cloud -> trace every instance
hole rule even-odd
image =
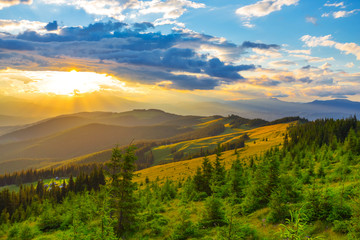
[[[317,57],[311,57],[306,59],[308,60],[306,61],[311,62],[320,62],[329,61],[333,61],[336,60],[332,57],[325,58]]]
[[[14,40],[10,39],[8,40],[4,40],[0,39],[0,49],[15,50],[21,51],[28,50],[34,50],[35,48],[32,44],[25,41],[19,40]]]
[[[163,0],[165,1],[157,0],[146,1],[134,0],[124,0],[120,1],[106,0],[80,0],[76,1],[60,0],[41,0],[46,4],[68,5],[83,9],[87,13],[100,16],[104,16],[115,19],[120,21],[124,21],[125,19],[137,17],[145,15],[154,14],[161,14],[160,18],[157,16],[155,20],[176,19],[183,15],[187,10],[189,8],[204,8],[205,4],[193,2],[188,0]]]
[[[297,78],[293,76],[279,75],[280,76],[276,76],[276,78],[283,82],[290,83],[295,83],[297,82],[309,84],[310,83],[314,81],[309,78],[310,77]]]
[[[58,28],[58,26],[57,21],[52,21],[54,22],[50,22],[44,27],[47,31],[51,31],[59,29]]]
[[[263,55],[274,58],[278,58],[282,57],[282,54],[276,49],[270,48],[272,49],[263,49],[253,48],[252,51],[260,55]]]
[[[271,44],[257,43],[248,41],[244,41],[242,45],[240,45],[244,48],[249,48],[266,49],[271,49],[271,48],[275,49],[279,49],[280,47],[279,45],[275,44]]]
[[[296,65],[296,63],[292,61],[286,60],[282,60],[278,61],[274,61],[269,63],[270,65],[277,66],[287,66]]]
[[[344,2],[340,2],[330,3],[328,2],[323,5],[326,7],[338,7],[345,8]]]
[[[263,17],[268,15],[274,12],[282,10],[282,7],[285,6],[297,5],[299,1],[300,0],[263,0],[255,3],[256,4],[247,5],[237,9],[236,12],[241,18],[243,21],[243,25],[250,28],[255,26],[249,21],[254,18]]]
[[[305,18],[307,20],[305,21],[311,23],[315,25],[317,24],[317,18],[308,16]]]
[[[177,19],[187,11],[187,8],[204,8],[206,4],[198,3],[186,0],[171,0],[163,1],[153,0],[151,1],[145,1],[141,2],[139,13],[144,15],[154,13],[162,13],[163,15],[162,19]]]
[[[229,42],[225,39],[192,32],[177,31],[167,34],[162,34],[158,32],[146,32],[147,28],[152,27],[152,23],[140,23],[129,26],[120,22],[99,22],[83,27],[63,27],[54,32],[46,32],[40,33],[33,31],[27,31],[0,41],[0,48],[7,50],[6,55],[0,56],[0,66],[18,67],[22,65],[31,66],[56,66],[56,61],[59,66],[65,67],[73,65],[82,59],[89,63],[80,63],[77,65],[85,65],[91,68],[102,68],[106,71],[121,77],[144,83],[155,84],[159,82],[171,82],[170,87],[184,89],[212,89],[217,86],[243,80],[245,78],[239,72],[253,70],[257,67],[252,64],[235,64],[230,61],[221,60],[218,56],[237,56],[246,49],[252,47],[259,50],[269,51],[279,46],[272,44],[252,44],[248,42],[243,45],[238,45]],[[204,51],[203,46],[207,49],[216,49],[221,52],[208,53]],[[34,57],[33,64],[24,62],[16,59],[27,59],[31,62],[30,56]],[[23,51],[21,57],[18,52],[11,51]]]
[[[137,23],[133,24],[133,29],[134,27],[135,31],[144,31],[150,28],[154,28],[154,25],[152,23],[148,22],[144,22],[140,23]]]
[[[4,8],[9,7],[15,5],[24,4],[28,4],[28,5],[32,4],[33,1],[31,0],[0,0],[0,10]]]
[[[301,58],[310,63],[313,62],[319,62],[332,61],[336,60],[332,57],[324,58],[311,56],[308,54],[311,54],[311,50],[297,50],[293,51],[289,51],[287,52],[291,53],[290,56],[298,58]],[[294,53],[296,54],[293,54]]]
[[[326,70],[324,69],[329,69],[332,65],[329,63],[328,62],[324,63],[321,67],[320,65],[320,68]]]
[[[353,68],[354,67],[354,63],[352,62],[350,62],[345,65],[347,68]]]
[[[246,81],[248,83],[252,85],[268,87],[272,87],[277,86],[282,83],[281,82],[281,81],[270,79],[268,77],[264,76],[257,78],[251,78]]]
[[[255,65],[240,65],[238,66],[226,65],[218,59],[214,58],[215,59],[211,59],[208,63],[208,66],[206,67],[205,72],[211,76],[219,77],[231,80],[243,79],[244,78],[237,73],[240,71],[251,70],[255,69]]]
[[[305,49],[303,50],[286,50],[288,53],[293,54],[305,54],[310,55],[311,53],[311,49],[305,50]]]
[[[334,82],[333,78],[327,78],[329,79],[325,79],[316,81],[317,82],[314,84],[319,85],[321,86],[326,85],[330,86],[334,84]]]
[[[328,17],[332,16],[334,19],[348,17],[355,14],[360,11],[360,9],[353,9],[355,10],[347,11],[339,11],[328,13],[326,13],[322,14],[322,17]]]
[[[301,37],[301,39],[307,46],[312,47],[322,46],[329,47],[333,47],[345,53],[346,54],[351,54],[355,55],[358,60],[360,60],[360,46],[354,43],[339,43],[332,40],[331,41],[332,36],[328,35],[320,37],[316,37],[308,35],[305,35]]]
[[[304,66],[300,69],[304,70],[308,70],[311,69],[311,65],[305,65],[307,66]]]
[[[314,88],[304,90],[304,93],[308,95],[309,96],[323,97],[340,98],[347,98],[347,96],[356,95],[358,94],[360,90],[359,86],[356,87],[352,86],[319,86],[317,87],[312,87]]]
[[[40,31],[45,27],[46,23],[35,21],[22,20],[18,21],[16,20],[12,20],[0,19],[0,32],[4,32],[12,34],[17,34],[23,32],[27,30],[38,31]]]

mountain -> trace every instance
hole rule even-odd
[[[35,139],[50,135],[57,132],[65,130],[71,128],[83,125],[92,122],[88,119],[74,116],[61,116],[36,123],[15,131],[0,136],[0,144],[12,142],[23,141],[31,139]]]
[[[270,120],[274,120],[278,118],[289,116],[298,116],[312,120],[320,118],[333,118],[337,119],[347,117],[351,115],[360,114],[360,103],[347,100],[339,99],[323,101],[314,101],[309,103],[287,102],[274,98],[268,99],[243,100],[226,102],[227,104],[242,111],[242,117],[259,118]]]
[[[73,128],[92,123],[130,127],[139,126],[168,125],[175,125],[179,126],[193,125],[197,124],[202,117],[196,116],[183,116],[164,112],[160,110],[152,109],[147,110],[143,109],[136,110],[119,113],[107,112],[84,112],[73,114],[57,116],[57,117],[47,119],[25,126],[19,126],[13,131],[0,136],[0,144],[10,143],[11,142],[24,141],[49,136],[54,133]],[[9,131],[9,128],[4,128],[3,131]]]
[[[52,162],[64,160],[112,148],[117,144],[120,146],[126,145],[133,141],[154,140],[168,138],[184,134],[193,130],[192,126],[202,123],[203,116],[185,116],[168,113],[160,110],[152,109],[147,110],[143,109],[139,109],[131,111],[119,113],[109,112],[84,112],[73,114],[63,115],[47,119],[31,124],[15,127],[3,127],[3,131],[8,131],[0,137],[0,160],[1,172],[10,169],[5,166],[10,166],[14,167],[14,162],[18,163],[18,170],[24,168],[46,165]]]

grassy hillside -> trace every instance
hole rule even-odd
[[[0,137],[0,144],[3,144],[11,142],[15,142],[24,141],[32,139],[35,139],[47,136],[62,131],[72,128],[87,124],[91,122],[90,120],[85,118],[73,116],[62,116],[47,120],[37,123],[25,128],[8,133]]]
[[[29,168],[39,168],[57,165],[56,162],[83,156],[85,162],[95,160],[89,155],[99,156],[96,152],[113,148],[116,144],[120,145],[127,145],[133,140],[137,141],[144,140],[170,138],[191,131],[193,126],[202,122],[203,117],[193,116],[182,116],[168,113],[158,110],[149,109],[151,110],[135,110],[121,113],[103,112],[85,112],[60,116],[40,121],[33,124],[15,127],[4,127],[0,130],[4,133],[0,138],[0,173],[16,171]]]
[[[248,134],[251,140],[246,143],[246,148],[239,150],[240,157],[246,161],[247,158],[264,152],[272,147],[280,145],[283,141],[285,132],[289,126],[294,123],[285,123],[283,124],[279,124],[262,127],[246,131],[240,130],[234,133],[219,136],[180,143],[178,145],[186,146],[186,142],[190,145],[194,142],[194,146],[207,141],[216,145],[215,139],[232,139],[232,137],[238,136],[244,133]],[[203,158],[201,157],[194,159],[154,166],[137,172],[140,176],[135,181],[141,182],[148,178],[154,181],[158,176],[161,180],[167,178],[175,180],[181,179],[194,174],[197,168],[201,165]],[[237,157],[234,154],[234,150],[223,152],[224,163],[227,169]],[[156,151],[164,152],[163,157],[171,149],[170,145],[161,147]],[[215,158],[215,155],[208,156],[212,162]]]
[[[160,126],[138,127],[126,127],[97,124],[90,124],[68,130],[34,141],[26,141],[0,145],[0,151],[2,154],[0,157],[0,163],[14,159],[24,158],[31,159],[36,159],[49,158],[55,161],[63,160],[111,148],[118,144],[119,146],[131,143],[134,139],[138,140],[143,139],[159,139],[171,137],[185,131],[175,126]]]
[[[202,151],[212,153],[218,144],[234,143],[244,134],[253,134],[250,130],[260,124],[269,124],[265,121],[251,120],[232,115],[228,117],[214,116],[209,117],[183,116],[172,114],[157,110],[135,110],[121,113],[101,112],[86,112],[60,116],[35,123],[4,135],[0,137],[0,173],[17,171],[30,168],[36,168],[55,167],[70,163],[80,163],[103,162],[109,159],[111,150],[115,145],[124,146],[134,140],[135,143],[143,143],[139,149],[140,154],[138,163],[141,168],[147,167],[152,164],[157,165],[196,157]],[[147,159],[151,153],[151,160]],[[250,135],[252,139],[257,138]]]
[[[138,126],[171,125],[184,126],[190,125],[191,126],[195,125],[201,122],[202,117],[196,116],[182,116],[168,113],[158,110],[153,110],[135,110],[121,113],[103,112],[87,112],[65,115],[43,120],[36,123],[21,127],[21,129],[11,131],[11,128],[7,127],[2,130],[7,133],[0,137],[0,144],[3,144],[11,142],[17,142],[44,137],[69,129],[86,125],[92,123],[96,123],[108,125],[125,126],[127,127]]]
[[[88,175],[79,174],[75,182],[65,187],[42,191],[25,187],[17,193],[10,194],[6,189],[0,193],[0,202],[9,203],[0,205],[0,210],[4,208],[0,220],[0,235],[5,239],[116,239],[120,238],[133,239],[212,239],[216,240],[265,239],[283,240],[288,239],[326,239],[333,240],[360,239],[360,210],[359,206],[360,194],[360,123],[354,117],[344,120],[322,120],[300,124],[288,129],[291,124],[280,124],[247,130],[250,140],[245,148],[234,156],[234,151],[218,152],[217,156],[210,156],[210,162],[203,158],[161,165],[136,172],[136,179],[132,179],[135,155],[131,146],[121,158],[117,153],[118,149],[114,149],[111,167],[121,167],[122,178],[115,177],[104,186],[98,187],[105,184],[105,177],[96,169]],[[133,185],[132,180],[138,183],[137,187]],[[125,218],[131,221],[120,222]]]

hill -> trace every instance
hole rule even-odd
[[[285,239],[290,236],[297,239],[356,239],[360,236],[359,225],[359,190],[360,122],[353,118],[341,120],[326,119],[310,122],[284,123],[243,130],[250,138],[246,143],[246,147],[238,150],[220,152],[205,159],[201,158],[155,166],[134,173],[136,185],[129,198],[121,198],[127,203],[125,211],[132,207],[129,212],[136,216],[137,229],[127,232],[127,239],[213,239],[250,239]],[[11,193],[5,188],[1,189],[0,202],[8,203],[0,205],[0,210],[5,209],[8,215],[4,214],[0,230],[0,236],[18,239],[26,233],[36,239],[68,239],[70,235],[79,238],[90,235],[95,237],[102,232],[101,224],[107,219],[118,221],[111,213],[102,209],[119,196],[109,194],[107,188],[99,185],[110,186],[111,181],[107,182],[100,168],[95,167],[90,171],[82,172],[75,178],[65,179],[60,177],[38,182],[35,191],[33,186],[11,187],[18,192]],[[133,150],[129,149],[122,162],[129,163],[129,159],[135,160]],[[106,234],[117,229],[117,224],[107,226]],[[208,124],[229,120],[225,118],[219,118]],[[127,170],[129,178],[126,183],[131,184],[131,170]],[[128,190],[117,189],[124,195]],[[69,220],[73,216],[80,216],[74,221]],[[26,214],[18,214],[22,212],[25,204]],[[133,169],[131,162],[126,169]],[[120,209],[114,204],[114,209]],[[61,179],[55,184],[56,179]]]
[[[225,139],[244,134],[248,134],[250,140],[246,142],[246,148],[239,150],[240,158],[245,159],[249,158],[249,157],[261,154],[273,147],[281,145],[288,127],[295,123],[283,123],[274,125],[261,127],[245,131],[240,130],[232,134],[227,134],[215,137],[195,140],[198,143],[204,142],[208,140],[213,141],[221,138]],[[139,177],[135,180],[139,182],[146,180],[144,178],[149,178],[151,180],[155,180],[156,178],[165,179],[169,178],[175,180],[182,179],[195,174],[196,170],[201,164],[203,160],[203,157],[199,157],[193,159],[159,165],[138,171]],[[230,167],[232,163],[236,158],[233,150],[223,152],[224,163],[226,168]],[[171,146],[163,146],[153,150],[157,150],[168,151],[163,148],[171,148]],[[215,158],[215,155],[210,155],[209,158],[212,162]],[[183,143],[179,143],[179,145],[186,145]]]
[[[10,162],[15,159],[32,159],[37,161],[40,159],[47,159],[46,161],[50,163],[55,161],[63,160],[95,152],[113,147],[117,144],[120,146],[129,144],[135,139],[158,139],[167,138],[185,132],[187,129],[180,129],[176,126],[155,126],[133,127],[125,127],[93,123],[63,131],[40,139],[9,143],[0,145],[0,152],[2,152],[0,159],[0,163],[5,162]],[[25,168],[29,166],[20,165],[18,169]],[[3,171],[6,169],[4,165]]]

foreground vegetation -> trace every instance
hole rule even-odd
[[[150,178],[145,174],[140,178],[134,174],[135,149],[131,146],[124,151],[114,148],[110,162],[106,166],[106,182],[102,169],[97,168],[89,174],[80,174],[77,178],[61,185],[46,189],[40,180],[36,186],[22,187],[18,193],[2,190],[0,194],[0,236],[5,239],[119,239],[200,239],[360,239],[360,123],[355,117],[344,120],[319,120],[292,126],[284,136],[281,145],[256,156],[244,155],[236,149],[231,151],[231,159],[236,159],[228,165],[229,151],[223,155],[223,148],[219,144],[213,157],[202,157],[198,168],[192,175],[174,178]]]

